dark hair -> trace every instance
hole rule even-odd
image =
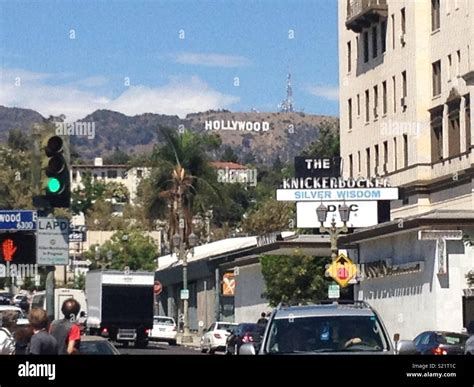
[[[61,310],[63,314],[66,319],[71,319],[72,317],[76,318],[78,314],[81,308],[81,307],[78,301],[72,298],[66,299],[63,303]]]
[[[265,318],[266,317],[266,313],[264,312],[262,312],[261,315],[262,318]]]
[[[0,315],[0,327],[3,327],[9,329],[9,330],[15,327],[16,322],[18,318],[18,312],[14,310],[6,310],[1,312]]]
[[[41,308],[34,308],[29,312],[28,319],[31,325],[34,329],[39,329],[37,330],[45,329],[48,327],[49,321],[47,314],[45,310]]]

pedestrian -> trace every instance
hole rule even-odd
[[[63,319],[56,320],[51,324],[50,331],[51,335],[55,337],[58,343],[58,354],[74,354],[78,353],[80,342],[80,336],[81,334],[79,325],[76,322],[81,307],[78,301],[72,298],[69,298],[63,302],[61,310],[63,314]]]
[[[15,354],[15,340],[12,332],[15,329],[18,316],[18,312],[11,310],[5,310],[0,315],[0,355],[11,355]]]
[[[49,324],[49,320],[46,311],[41,308],[33,308],[28,315],[28,319],[33,330],[33,334],[30,341],[29,346],[27,350],[27,354],[36,355],[58,355],[58,344],[55,338],[48,333],[47,329]]]
[[[262,312],[260,317],[257,322],[258,325],[266,325],[267,321],[268,321],[266,317],[266,313],[264,312]]]

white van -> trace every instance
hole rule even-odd
[[[76,299],[79,303],[81,307],[79,315],[82,311],[87,314],[87,306],[85,294],[84,290],[76,289],[60,288],[55,290],[55,314],[54,319],[61,319],[65,316],[62,315],[61,308],[64,301],[70,298]],[[31,308],[39,307],[46,310],[46,291],[39,291],[33,296]]]

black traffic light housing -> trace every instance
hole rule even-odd
[[[46,180],[45,195],[44,199],[48,202],[51,208],[70,208],[71,188],[70,175],[68,163],[65,153],[64,140],[59,136],[53,136],[48,139],[46,147],[44,149],[46,156],[48,157],[47,164],[45,171],[47,178]]]

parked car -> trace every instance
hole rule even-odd
[[[13,294],[7,292],[3,292],[1,293],[0,294],[0,305],[11,305],[13,297]]]
[[[234,323],[222,322],[215,322],[206,331],[201,338],[200,346],[203,353],[209,352],[209,354],[213,354],[217,351],[225,351],[227,338],[231,334],[230,331],[238,325]]]
[[[28,298],[28,296],[24,294],[18,294],[14,296],[12,300],[12,304],[19,307],[24,311],[25,311],[27,314],[30,308],[30,304]]]
[[[22,309],[16,306],[12,305],[0,305],[0,316],[4,311],[11,310],[15,311],[18,313],[17,320],[17,327],[24,327],[29,326],[29,322],[26,315],[25,314]]]
[[[376,311],[363,301],[329,301],[311,305],[297,306],[280,306],[273,311],[266,328],[259,349],[248,343],[244,344],[240,347],[239,354],[322,354],[326,353],[357,354],[416,354],[415,344],[409,340],[397,340],[397,346],[395,347],[389,337],[386,329]]]
[[[149,339],[155,341],[162,341],[167,342],[171,345],[176,345],[177,327],[174,319],[170,317],[164,316],[154,316],[153,324],[153,328],[149,335]]]
[[[120,353],[117,349],[111,342],[104,338],[99,336],[81,336],[81,340],[79,348],[79,354],[86,355],[120,355]]]
[[[469,336],[468,334],[440,331],[426,331],[419,334],[414,340],[418,352],[423,355],[453,355],[464,354],[464,348]]]
[[[253,345],[258,348],[262,338],[265,328],[262,324],[248,323],[242,323],[235,328],[227,339],[226,348],[226,354],[231,355],[238,355],[240,347],[245,343],[249,343]]]

